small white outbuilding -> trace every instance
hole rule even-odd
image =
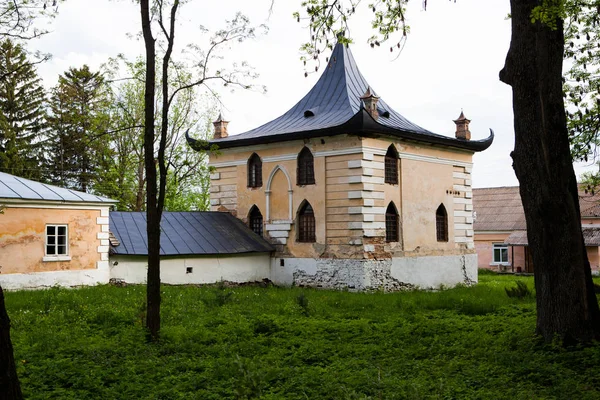
[[[220,212],[164,212],[161,221],[161,282],[168,284],[202,284],[222,281],[241,282],[259,281],[270,278],[270,257],[273,247],[263,238],[253,232],[238,219],[228,213]],[[110,278],[116,280],[134,284],[145,283],[147,276],[147,249],[146,216],[145,212],[111,212],[109,225],[111,234],[110,265]]]

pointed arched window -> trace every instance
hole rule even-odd
[[[248,187],[262,187],[262,162],[259,156],[255,153],[253,153],[248,160],[247,168],[248,178]]]
[[[297,242],[316,242],[315,227],[315,218],[313,209],[308,201],[304,201],[299,210],[297,219],[298,223],[298,231]]]
[[[394,184],[398,184],[398,154],[394,146],[395,145],[390,145],[385,156],[385,177],[384,179],[385,183]]]
[[[259,209],[256,205],[253,205],[249,212],[248,217],[248,221],[250,229],[257,234],[261,236],[263,235],[263,217]]]
[[[399,242],[399,223],[398,212],[393,202],[390,202],[386,210],[385,218],[386,226],[385,224],[386,230],[386,242]]]
[[[438,242],[448,242],[448,218],[447,214],[446,209],[442,203],[438,208],[436,212],[436,234]]]
[[[306,185],[315,184],[314,167],[314,158],[310,150],[306,147],[304,147],[299,154],[297,160],[297,185]]]

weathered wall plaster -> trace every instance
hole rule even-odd
[[[0,217],[0,274],[27,274],[37,272],[43,272],[77,270],[92,270],[104,266],[108,261],[108,207],[93,209],[68,208],[68,206],[49,208],[43,206],[31,207],[23,207],[7,205]],[[47,224],[68,224],[68,260],[58,261],[44,261],[46,240],[45,235]]]
[[[467,254],[463,255],[411,257],[400,257],[392,259],[391,276],[396,279],[403,282],[408,282],[423,289],[436,289],[442,287],[450,287],[460,284],[470,284],[477,283],[478,279],[477,274],[477,254]]]

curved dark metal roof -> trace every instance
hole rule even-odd
[[[381,134],[440,144],[477,151],[485,150],[492,143],[493,133],[486,139],[479,141],[470,141],[452,138],[433,133],[409,121],[380,99],[377,105],[379,117],[377,121],[364,111],[361,98],[369,89],[372,94],[377,96],[360,72],[348,47],[338,43],[335,47],[324,72],[313,88],[291,109],[279,117],[259,127],[240,134],[209,141],[223,148],[267,143],[321,136],[329,136],[342,133],[376,136]],[[188,137],[191,147],[205,147],[202,143]]]

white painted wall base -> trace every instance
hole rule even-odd
[[[408,282],[423,289],[436,289],[442,286],[448,287],[452,287],[460,283],[465,284],[477,283],[477,254],[466,254],[464,255],[438,256],[393,258],[392,263],[391,273],[394,278],[404,282]]]
[[[423,257],[397,258],[382,260],[291,258],[274,258],[271,262],[271,279],[275,284],[305,286],[335,289],[396,291],[411,288],[436,289],[442,286],[452,287],[460,283],[465,284],[477,283],[477,254],[468,254],[466,255]]]
[[[26,274],[4,274],[0,275],[0,284],[4,290],[10,290],[35,289],[47,288],[57,286],[67,287],[80,286],[93,286],[99,284],[106,284],[109,280],[109,271],[107,267],[100,269],[78,270],[43,272],[28,273]]]
[[[334,289],[395,291],[410,288],[433,289],[477,282],[477,254],[446,256],[409,257],[380,260],[292,258],[271,258],[267,252],[258,254],[232,255],[219,257],[163,258],[161,262],[161,281],[166,284],[198,284],[215,283],[223,280],[240,283],[271,279],[275,284],[305,286]],[[123,256],[111,256],[109,266],[104,262],[98,262],[98,269],[31,273],[27,274],[0,274],[0,284],[5,289],[10,290],[44,288],[56,286],[92,286],[100,283],[105,284],[112,278],[135,284],[145,284],[147,275],[147,261],[145,257]]]
[[[223,280],[237,283],[259,281],[269,277],[269,269],[270,253],[256,253],[252,254],[200,257],[192,257],[188,258],[178,257],[162,257],[161,262],[161,282],[167,284],[198,284],[215,283]],[[120,280],[133,284],[146,284],[147,272],[147,258],[143,256],[110,256],[110,278]],[[188,272],[189,267],[192,271]]]
[[[340,289],[357,291],[374,290],[394,291],[411,288],[409,283],[396,280],[391,274],[391,260],[335,259],[289,258],[276,258],[271,261],[271,279],[275,284],[304,286],[333,289]],[[283,259],[283,267],[281,264]]]

